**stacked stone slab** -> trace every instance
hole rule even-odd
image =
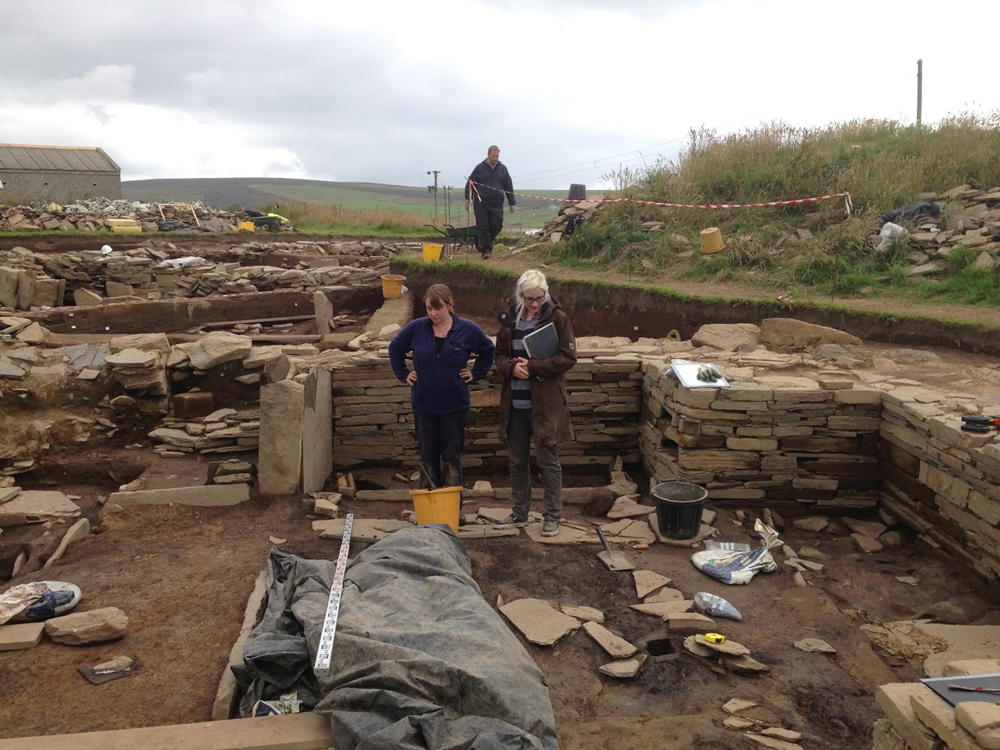
[[[414,439],[409,387],[396,380],[385,356],[373,355],[333,367],[332,373],[334,424],[334,463],[337,468],[345,468],[371,461],[394,461],[415,465],[418,461],[417,447]],[[563,465],[609,464],[620,454],[626,462],[638,460],[638,431],[637,416],[642,398],[641,361],[636,356],[581,357],[575,367],[567,373],[567,384],[576,440],[559,447]],[[506,451],[497,434],[501,379],[494,371],[485,381],[473,386],[463,462],[468,467],[506,460]]]
[[[153,450],[159,454],[174,455],[179,453],[220,454],[256,451],[260,441],[260,413],[256,410],[221,409],[200,419],[185,420],[172,417],[165,418],[161,426],[149,433],[149,437],[158,444]]]
[[[769,506],[803,510],[813,506],[828,509],[873,509],[878,506],[879,489],[878,442],[882,393],[875,390],[769,386],[760,382],[735,383],[731,388],[686,388],[668,373],[664,363],[644,363],[644,404],[640,426],[640,443],[643,462],[650,476],[657,479],[674,478],[706,486],[711,499],[767,502]]]
[[[111,369],[112,375],[123,387],[126,391],[134,391],[134,396],[164,396],[169,393],[164,358],[161,352],[153,351],[144,351],[133,348],[127,348],[107,356],[106,363]]]
[[[128,295],[185,298],[286,289],[318,289],[332,287],[374,286],[388,269],[389,258],[400,250],[402,246],[371,242],[269,242],[252,242],[221,249],[180,250],[173,243],[149,239],[136,247],[114,250],[108,254],[95,250],[50,254],[35,253],[22,246],[0,251],[0,308],[27,310],[32,308],[60,306],[82,289],[107,299]],[[202,258],[180,268],[172,268],[171,261],[185,257]],[[281,262],[281,266],[259,264],[262,256]],[[102,300],[94,297],[91,304],[99,304]]]
[[[876,702],[886,717],[874,722],[872,750],[977,750],[981,748],[988,750],[1000,747],[1000,705],[991,701],[960,701],[954,707],[925,684],[916,682],[887,684],[879,687],[875,695]],[[945,665],[942,672],[945,677],[960,678],[1000,671],[1000,662],[994,659],[956,661]]]
[[[992,580],[1000,577],[1000,446],[995,441],[996,432],[982,434],[962,431],[960,417],[947,415],[941,404],[942,397],[915,387],[885,393],[881,429],[881,466],[883,478],[882,507],[915,529],[932,546],[941,548]]]
[[[240,222],[248,218],[245,212],[233,212],[210,208],[199,201],[184,207],[134,201],[96,198],[61,206],[53,204],[40,208],[28,206],[0,206],[0,229],[25,230],[61,230],[100,231],[109,229],[115,220],[130,219],[138,223],[144,232],[199,228],[205,231],[236,231]],[[279,224],[281,231],[294,231],[292,225],[285,220]]]

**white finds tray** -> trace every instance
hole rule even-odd
[[[729,382],[723,377],[713,383],[698,380],[697,375],[698,369],[704,364],[710,363],[691,362],[678,359],[671,362],[670,370],[684,387],[691,388],[726,388],[730,387]]]

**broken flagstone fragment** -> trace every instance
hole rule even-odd
[[[648,657],[645,653],[638,656],[621,660],[617,660],[598,667],[598,671],[609,676],[624,679],[635,677]]]
[[[808,653],[836,653],[836,649],[832,646],[821,639],[813,638],[808,638],[794,642],[794,647]]]
[[[563,613],[580,620],[600,623],[604,623],[604,614],[599,610],[591,607],[564,604],[559,607]]]
[[[731,715],[735,715],[745,710],[758,706],[759,704],[753,701],[737,698],[732,698],[727,703],[722,706],[722,710]]]
[[[644,599],[646,596],[668,584],[671,583],[671,579],[653,571],[645,570],[637,570],[632,572],[636,588],[636,592],[639,599]]]
[[[582,627],[594,641],[598,643],[611,657],[618,659],[630,657],[638,650],[635,645],[616,635],[600,624],[593,622],[585,622]]]
[[[580,627],[580,621],[556,610],[544,600],[525,598],[510,602],[500,607],[500,611],[529,642],[543,646],[551,646],[566,635]]]

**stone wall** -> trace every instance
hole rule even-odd
[[[962,431],[959,418],[945,415],[945,411],[933,401],[933,395],[922,389],[901,390],[885,393],[881,429],[881,469],[883,477],[882,507],[916,530],[924,541],[937,548],[942,548],[986,577],[995,579],[1000,577],[1000,447],[994,442],[996,433],[973,433]]]
[[[410,388],[396,381],[386,357],[373,354],[367,359],[334,367],[332,371],[334,422],[334,463],[338,470],[376,461],[392,461],[414,466],[418,463],[410,403]],[[559,447],[563,466],[593,464],[608,465],[620,454],[625,461],[638,461],[638,415],[642,397],[641,360],[632,356],[580,357],[576,366],[566,374],[576,440]],[[506,461],[506,451],[497,434],[501,379],[494,371],[487,380],[473,386],[463,461],[467,468]]]
[[[706,486],[712,500],[765,501],[773,507],[796,510],[821,509],[874,509],[878,506],[879,488],[878,444],[882,391],[850,388],[851,381],[822,382],[820,387],[797,387],[796,378],[765,376],[724,389],[682,387],[676,379],[663,374],[664,363],[644,363],[644,405],[640,422],[640,442],[644,466],[652,479],[675,478]]]
[[[120,174],[103,172],[31,171],[4,171],[2,177],[4,185],[4,192],[9,196],[23,200],[27,199],[65,201],[77,199],[102,197],[112,199],[120,199],[122,194]]]

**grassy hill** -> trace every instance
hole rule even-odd
[[[373,209],[377,208],[417,212],[428,217],[433,216],[434,198],[427,188],[367,183],[257,177],[253,178],[162,179],[122,181],[123,197],[130,200],[167,201],[201,201],[216,207],[240,206],[244,208],[259,209],[275,203],[282,204],[290,201],[340,207],[349,210]],[[565,192],[557,190],[531,190],[535,194],[552,197],[554,201],[520,198],[517,206],[533,212],[549,210],[555,200],[565,197]],[[461,188],[452,191],[452,209],[464,208]],[[443,188],[438,189],[438,211],[443,214],[446,195]]]

